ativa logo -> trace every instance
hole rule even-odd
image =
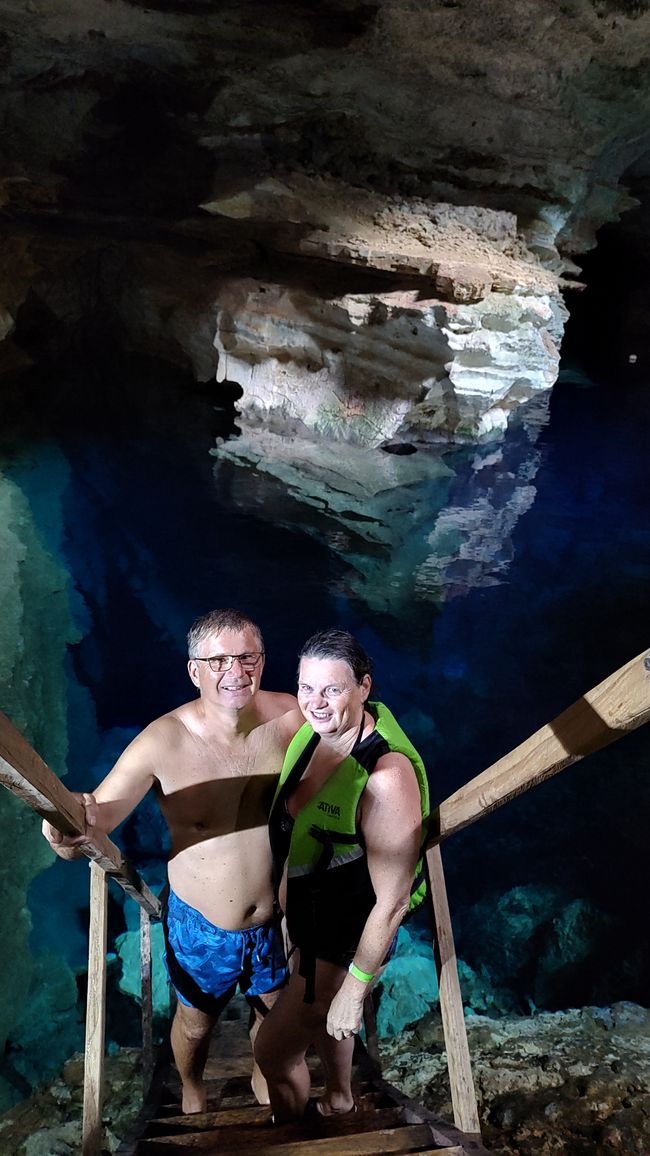
[[[324,801],[318,802],[318,809],[331,816],[340,817],[340,805],[332,804]]]

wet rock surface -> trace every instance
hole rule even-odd
[[[77,1053],[65,1064],[61,1076],[0,1117],[0,1149],[4,1156],[74,1156],[81,1151],[83,1095],[83,1056]],[[104,1130],[102,1151],[114,1152],[131,1128],[141,1107],[142,1093],[141,1054],[139,1050],[124,1048],[105,1058],[105,1100],[103,1112]]]
[[[602,1008],[590,1007],[523,1018],[471,1016],[466,1019],[474,1078],[485,1142],[495,1156],[601,1156],[617,1154],[644,1156],[650,1149],[650,1011],[635,1004],[621,1003]],[[380,1042],[386,1077],[432,1110],[451,1119],[451,1110],[442,1027],[438,1016],[432,1015],[398,1037]]]

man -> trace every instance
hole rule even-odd
[[[270,851],[267,824],[268,813],[287,744],[303,720],[292,695],[259,690],[265,652],[259,627],[242,613],[229,609],[213,611],[196,620],[188,634],[188,671],[199,697],[155,720],[129,745],[93,795],[84,795],[88,828],[86,837],[66,838],[44,821],[42,832],[58,856],[68,859],[80,856],[79,846],[97,830],[110,835],[153,786],[170,831],[171,847],[168,869],[170,893],[166,925],[167,967],[179,997],[170,1039],[183,1087],[183,1109],[185,1113],[205,1111],[206,1097],[203,1076],[212,1028],[239,983],[255,1013],[251,1029],[252,1040],[287,973],[279,930],[274,922]],[[259,1102],[268,1102],[262,1075],[254,1067],[252,1085]]]

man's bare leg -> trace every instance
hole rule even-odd
[[[277,990],[247,999],[251,1010],[249,1022],[249,1033],[253,1055],[253,1065],[251,1081],[251,1088],[258,1103],[265,1106],[270,1104],[268,1085],[255,1059],[254,1046],[258,1032],[266,1014],[276,1001],[281,991]]]
[[[186,1114],[206,1111],[207,1098],[203,1078],[212,1030],[217,1020],[192,1007],[188,1007],[179,1000],[171,1029],[171,1044],[177,1069],[182,1082],[182,1109]]]

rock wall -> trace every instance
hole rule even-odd
[[[67,699],[64,669],[66,645],[79,637],[70,613],[66,574],[35,522],[32,510],[19,484],[0,474],[0,620],[3,629],[0,650],[0,706],[56,773],[64,774],[67,754]],[[7,1050],[0,1079],[0,1111],[22,1094],[36,1055],[49,1047],[55,1060],[59,1053],[57,1012],[69,1015],[76,1001],[76,987],[70,970],[51,961],[46,970],[51,982],[45,1006],[39,995],[44,971],[33,958],[29,942],[32,925],[26,897],[31,880],[52,862],[52,856],[40,834],[40,819],[4,789],[0,793],[3,863],[0,910],[0,971],[4,979],[0,1009],[0,1047]],[[32,485],[55,540],[60,522],[59,506],[61,487],[66,483],[60,462],[50,461],[39,476],[32,466]],[[39,1028],[36,1039],[28,1010],[32,1009]]]

